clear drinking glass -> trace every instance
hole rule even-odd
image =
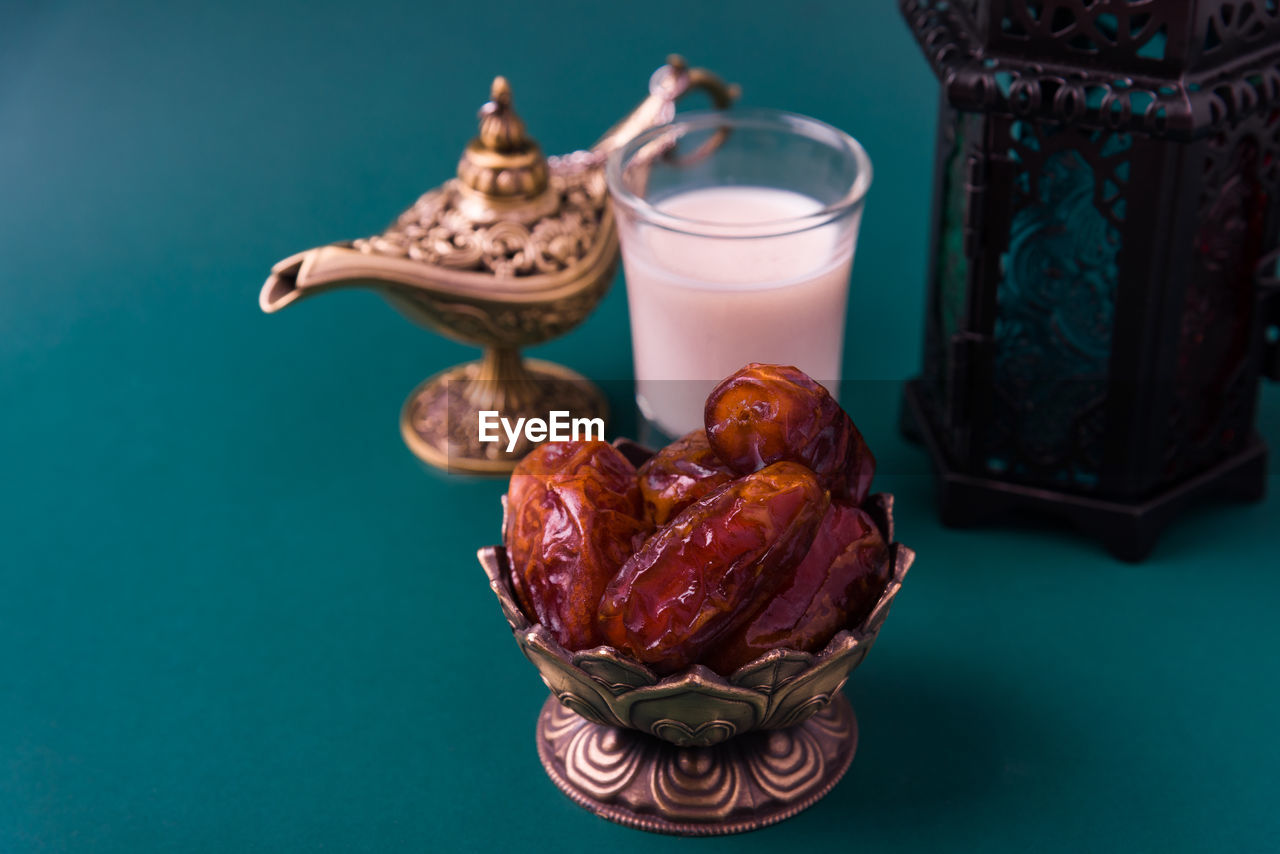
[[[646,420],[671,437],[701,427],[703,401],[716,382],[751,361],[795,365],[838,395],[849,279],[865,195],[872,178],[870,159],[860,144],[848,134],[810,117],[770,110],[687,112],[673,123],[646,130],[610,156],[606,172],[618,222],[631,321],[638,407]]]

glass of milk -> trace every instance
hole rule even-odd
[[[631,322],[638,408],[648,423],[672,438],[702,426],[704,398],[719,380],[751,361],[795,365],[838,395],[849,279],[865,196],[872,177],[870,160],[861,145],[846,133],[814,119],[779,111],[733,110],[681,114],[675,122],[643,132],[609,157],[606,173],[618,223]]]

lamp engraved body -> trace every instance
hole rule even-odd
[[[306,250],[277,262],[262,288],[259,302],[263,312],[274,313],[306,297],[341,288],[373,288],[410,320],[445,336],[484,348],[481,360],[446,369],[417,386],[403,406],[400,422],[404,441],[421,460],[441,468],[474,473],[507,473],[534,445],[524,436],[513,444],[481,441],[478,413],[493,410],[513,421],[565,409],[582,418],[603,418],[608,410],[604,395],[585,378],[559,364],[522,358],[519,350],[561,336],[583,322],[607,292],[619,263],[618,238],[602,169],[605,156],[639,131],[672,118],[675,101],[691,89],[706,90],[716,107],[728,107],[737,91],[703,69],[689,69],[680,57],[672,57],[650,77],[650,95],[589,150],[547,158],[514,110],[511,87],[504,77],[497,77],[479,117],[479,132],[463,152],[455,177],[424,194],[381,234]]]

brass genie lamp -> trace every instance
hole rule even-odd
[[[566,409],[576,418],[604,418],[608,408],[603,394],[581,375],[553,363],[522,359],[520,349],[560,336],[584,321],[608,290],[619,260],[618,238],[602,169],[606,155],[648,127],[671,120],[676,100],[691,90],[704,90],[717,108],[729,107],[738,93],[716,76],[673,56],[650,77],[650,95],[588,150],[547,159],[514,110],[510,85],[500,76],[493,81],[490,101],[481,109],[479,134],[462,153],[456,177],[425,194],[380,235],[310,249],[277,262],[260,293],[260,307],[271,314],[305,297],[343,287],[374,288],[410,320],[449,337],[485,348],[482,359],[441,371],[414,389],[401,411],[401,431],[410,449],[423,461],[456,472],[507,473],[534,445],[523,435],[509,449],[507,442],[480,441],[479,411],[496,411],[510,422]]]

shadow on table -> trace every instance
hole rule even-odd
[[[859,720],[859,743],[852,767],[843,781],[817,806],[797,820],[811,822],[810,831],[847,835],[854,829],[884,839],[908,837],[929,838],[965,822],[961,816],[993,809],[991,801],[1007,799],[1011,787],[1022,789],[1056,776],[1052,771],[1072,756],[1071,731],[1053,712],[1013,686],[1001,685],[991,672],[957,671],[940,664],[936,667],[888,668],[856,673],[848,691]]]

